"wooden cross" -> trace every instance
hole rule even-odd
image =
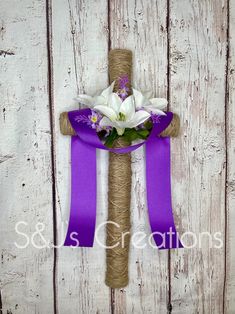
[[[121,227],[117,229],[114,225],[107,225],[107,236],[106,241],[108,247],[115,243],[121,242],[121,235],[129,232],[131,227],[130,218],[131,179],[131,157],[130,153],[124,154],[109,153],[109,175],[108,214],[108,220],[112,221]],[[124,247],[118,246],[111,249],[106,249],[106,284],[112,288],[118,288],[125,287],[128,283],[128,261],[130,236],[126,236],[124,240]],[[120,76],[127,75],[131,83],[132,69],[132,51],[121,49],[115,49],[110,51],[109,56],[109,82],[117,81]],[[115,185],[115,176],[111,175],[113,172],[114,164],[119,166],[119,171],[125,171],[125,176],[122,176],[121,183],[119,177],[119,183],[120,187],[124,187],[120,193],[125,193],[122,203],[120,205],[120,200],[115,199],[115,195],[112,191]],[[180,123],[178,115],[174,114],[170,125],[159,135],[163,137],[169,136],[174,137],[178,136]],[[76,134],[69,121],[67,111],[60,114],[60,127],[62,135],[68,135],[72,136]],[[115,143],[116,148],[125,145],[120,140]],[[114,92],[118,89],[115,83]],[[126,169],[122,169],[124,163]],[[129,86],[130,92],[131,94],[131,86]],[[120,216],[124,214],[124,218]],[[124,219],[126,223],[122,223]]]

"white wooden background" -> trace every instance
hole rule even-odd
[[[235,313],[235,255],[234,251],[235,231],[235,34],[235,0],[70,0],[0,0],[0,86],[1,92],[0,131],[0,168],[1,172],[0,229],[1,266],[0,287],[0,313],[7,314],[22,313],[26,314],[125,313],[207,313]],[[134,85],[143,90],[152,89],[157,96],[168,97],[170,109],[181,115],[182,129],[180,137],[172,141],[172,180],[174,215],[180,231],[204,232],[221,232],[224,243],[223,249],[210,249],[207,243],[198,248],[168,252],[150,249],[131,249],[130,264],[130,285],[124,289],[113,291],[104,285],[105,263],[105,251],[97,245],[91,249],[51,248],[37,249],[30,245],[25,249],[17,249],[13,242],[25,242],[24,238],[16,234],[15,225],[19,220],[28,223],[19,229],[33,236],[37,222],[45,224],[44,236],[51,243],[59,243],[63,238],[65,230],[64,224],[68,217],[70,181],[69,151],[70,143],[69,138],[60,135],[58,120],[61,111],[77,108],[73,99],[79,92],[94,93],[107,85],[107,56],[110,48],[130,48],[134,54]],[[133,154],[133,182],[132,219],[133,231],[149,230],[145,198],[144,163],[143,153],[141,149]],[[107,153],[99,152],[99,179],[98,223],[106,219]],[[41,243],[40,237],[35,235],[35,242]]]

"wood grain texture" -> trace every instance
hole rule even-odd
[[[170,0],[170,92],[171,106],[180,113],[182,126],[182,135],[172,145],[174,167],[172,168],[173,202],[175,210],[175,218],[180,226],[181,231],[195,233],[198,239],[201,232],[208,232],[213,235],[217,232],[221,233],[220,237],[224,243],[225,227],[225,177],[226,173],[225,114],[225,97],[227,37],[227,11],[226,2],[220,1],[180,1]],[[223,313],[223,291],[225,271],[224,254],[224,248],[210,248],[208,237],[204,236],[201,247],[197,244],[195,248],[171,252],[171,295],[172,313]],[[220,244],[213,237],[212,246]],[[192,236],[188,236],[188,244],[192,243]]]
[[[234,296],[235,286],[235,255],[234,251],[235,233],[235,210],[234,212],[235,204],[235,129],[235,36],[234,32],[235,26],[235,3],[231,0],[228,12],[229,22],[229,29],[228,33],[229,37],[228,55],[227,82],[226,114],[227,122],[226,134],[227,138],[226,140],[227,148],[227,178],[226,187],[227,197],[226,208],[227,212],[226,217],[227,221],[226,246],[226,257],[225,255],[226,267],[224,293],[224,307],[225,313],[232,314],[235,312],[235,300]]]
[[[59,115],[62,111],[76,109],[79,104],[73,99],[80,93],[86,93],[92,95],[108,85],[108,75],[107,62],[108,52],[107,5],[102,1],[52,1],[52,45],[53,67],[54,119],[56,169],[56,190],[57,198],[56,202],[57,216],[58,244],[63,241],[67,227],[66,223],[69,217],[70,187],[70,137],[65,137],[60,134],[59,125]],[[56,282],[57,290],[57,313],[108,313],[110,305],[110,289],[104,285],[105,271],[105,250],[96,244],[93,248],[75,248],[63,247],[58,249],[56,270],[57,278]],[[106,220],[107,171],[108,157],[106,153],[98,151],[98,177],[97,226]],[[100,238],[105,244],[104,230],[100,233]],[[102,164],[99,162],[102,155]]]
[[[234,111],[235,93],[234,61],[235,45],[234,33],[235,21],[235,6],[233,0],[158,0],[105,0],[22,0],[0,1],[0,83],[1,101],[0,122],[2,127],[0,137],[0,243],[1,255],[0,272],[0,314],[128,313],[200,313],[235,314],[235,256],[234,252],[235,196],[235,115]],[[198,237],[201,232],[220,232],[224,245],[221,249],[209,248],[209,240],[202,241],[202,248],[184,249],[169,253],[155,250],[147,245],[144,249],[132,248],[130,254],[130,285],[124,289],[111,290],[105,286],[105,249],[96,245],[91,249],[51,248],[38,250],[30,246],[23,250],[15,248],[14,242],[24,243],[26,238],[14,232],[15,225],[20,219],[29,224],[18,229],[34,234],[37,221],[45,224],[44,236],[50,244],[55,240],[58,245],[63,242],[67,226],[70,197],[70,140],[59,133],[59,113],[77,108],[74,98],[80,92],[93,94],[108,85],[107,57],[109,48],[124,48],[133,50],[133,86],[144,90],[152,90],[156,96],[169,97],[169,108],[180,115],[182,126],[180,138],[172,140],[172,194],[175,219],[180,232],[195,232]],[[132,185],[132,232],[139,231],[150,233],[145,199],[144,152],[141,148],[132,155],[133,180]],[[98,210],[97,225],[107,219],[107,153],[98,151]],[[193,238],[189,236],[184,238],[186,245]],[[42,245],[40,237],[36,235],[35,242]],[[218,241],[214,237],[211,244],[218,245]],[[99,238],[104,241],[105,235],[102,231]]]
[[[0,1],[0,36],[1,40],[0,67],[1,110],[0,115],[1,132],[0,137],[0,191],[1,195],[0,204],[1,213],[0,224],[0,236],[1,262],[0,267],[1,313],[53,313],[53,302],[54,297],[52,284],[53,250],[49,248],[36,249],[31,241],[25,249],[18,249],[15,244],[25,245],[27,240],[24,235],[16,233],[15,227],[18,222],[22,221],[26,224],[19,225],[19,230],[31,237],[36,230],[36,223],[43,223],[45,229],[42,233],[49,245],[53,242],[52,192],[51,163],[51,139],[48,101],[47,78],[46,10],[45,1],[13,1]],[[32,239],[36,245],[43,245],[39,235],[35,235]]]
[[[167,19],[167,7],[165,1],[122,1],[116,0],[110,2],[110,14],[109,19],[111,48],[124,48],[133,50],[133,86],[138,89],[145,91],[150,90],[158,97],[167,97],[167,31],[166,27]],[[166,313],[168,302],[168,256],[167,251],[158,251],[149,246],[146,238],[141,244],[146,243],[146,248],[142,249],[135,248],[131,245],[129,270],[130,276],[130,282],[127,288],[119,290],[116,289],[114,295],[114,313]],[[144,153],[142,149],[140,149],[132,154],[132,169],[133,173],[132,192],[132,204],[131,208],[132,222],[132,235],[136,232],[145,232],[147,236],[150,234],[145,195],[145,178]]]

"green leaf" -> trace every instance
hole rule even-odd
[[[150,132],[146,129],[143,129],[137,130],[134,128],[132,129],[126,129],[123,135],[123,136],[127,141],[131,142],[138,139],[146,139],[148,137],[149,133]]]
[[[112,147],[114,142],[118,137],[118,136],[117,132],[115,128],[114,127],[109,135],[108,135],[104,144],[108,147],[110,148]]]
[[[148,137],[149,133],[150,132],[146,129],[140,129],[142,130],[138,130],[137,132],[140,138],[145,139]]]
[[[138,139],[145,139],[147,138],[149,134],[149,130],[145,129],[141,129],[137,130],[134,128],[131,129],[127,128],[126,128],[124,133],[122,136],[126,141],[130,143]],[[106,146],[110,148],[113,147],[114,142],[119,136],[115,128],[113,128],[111,132],[107,137],[105,143]]]
[[[152,129],[153,125],[152,121],[148,120],[144,123],[145,128],[149,130]]]
[[[123,135],[124,138],[129,142],[131,142],[139,138],[138,134],[136,130],[137,129],[125,129],[125,131]]]

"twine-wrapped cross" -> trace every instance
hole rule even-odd
[[[109,287],[116,288],[125,287],[128,283],[128,262],[131,224],[130,217],[131,183],[132,179],[131,162],[131,151],[141,145],[133,145],[120,135],[114,142],[113,149],[109,149],[108,198],[108,215],[107,220],[112,223],[107,223],[106,250],[106,283]],[[173,228],[173,232],[175,232],[173,217],[171,210],[170,197],[170,184],[169,180],[170,172],[169,161],[170,163],[169,146],[169,142],[160,139],[177,136],[179,131],[179,117],[175,114],[169,113],[159,126],[154,127],[151,134],[146,142],[147,189],[150,224],[153,232],[155,232],[155,242],[159,244],[159,239],[157,240],[158,233],[163,232],[164,236],[169,231],[167,228]],[[73,163],[73,156],[82,149],[88,158],[87,162],[94,163],[94,159],[89,159],[88,154],[90,157],[91,143],[96,148],[105,148],[96,141],[94,132],[88,136],[84,126],[77,126],[74,112],[69,113],[65,112],[60,115],[60,125],[61,133],[65,135],[69,135],[80,139],[80,142],[71,142],[74,147],[74,152],[72,147],[72,165]],[[132,51],[121,49],[115,49],[110,51],[109,56],[109,79],[110,83],[115,81],[114,92],[118,90],[118,79],[124,75],[128,77],[128,95],[132,93],[131,83],[132,71]],[[71,244],[68,233],[72,231],[77,231],[78,235],[82,233],[90,232],[94,232],[95,219],[94,221],[95,210],[92,215],[88,213],[89,209],[83,211],[81,216],[76,216],[76,212],[82,211],[84,207],[95,206],[95,204],[89,204],[90,200],[83,195],[71,205],[71,210],[69,226],[65,245]],[[165,187],[166,198],[162,198],[160,206],[167,209],[161,208],[162,213],[162,217],[156,218],[156,215],[161,215],[161,212],[157,212],[157,205],[158,199],[154,199],[163,191]],[[181,243],[176,244],[176,237],[174,234],[163,246],[163,248],[182,247]],[[87,175],[84,173],[85,165],[81,165],[83,170],[79,169],[74,176],[82,176],[81,180]],[[156,174],[161,182],[157,185],[153,181],[158,179],[150,178]],[[163,166],[168,159],[164,175],[159,167]],[[72,179],[72,184],[79,185],[79,178]],[[72,190],[72,200],[76,197]],[[86,221],[87,225],[82,225],[82,221]],[[87,109],[81,112],[86,115]],[[153,165],[156,160],[158,165]],[[79,202],[83,197],[83,203]],[[87,213],[88,217],[83,218]],[[79,189],[83,189],[82,184]],[[164,221],[159,223],[159,219]]]

